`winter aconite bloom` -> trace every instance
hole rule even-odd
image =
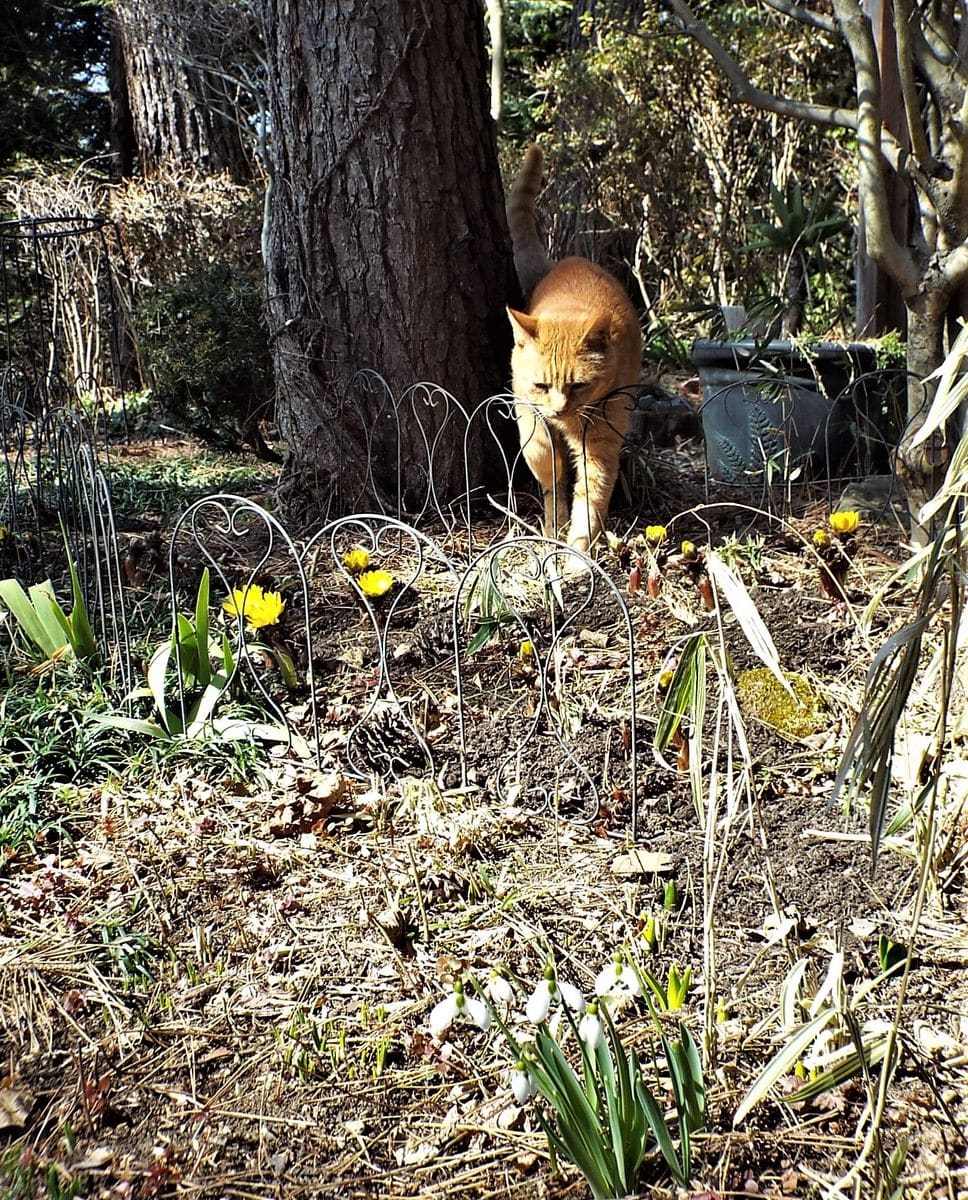
[[[429,1016],[428,1023],[432,1035],[439,1039],[460,1016],[473,1022],[482,1030],[486,1031],[490,1024],[490,1015],[485,1003],[479,998],[465,996],[462,983],[458,982],[451,993],[435,1005]]]
[[[842,511],[832,513],[829,518],[830,527],[837,535],[846,535],[856,531],[860,522],[860,514],[855,511]]]
[[[368,570],[359,575],[357,582],[360,589],[365,596],[372,598],[380,598],[387,594],[393,585],[394,579],[390,572],[383,570]]]
[[[256,630],[276,625],[285,608],[285,603],[278,592],[264,592],[261,586],[254,583],[243,589],[234,588],[231,596],[224,601],[221,607],[228,616],[237,618],[241,615],[251,630]]]
[[[825,529],[817,529],[812,536],[812,540],[815,547],[819,550],[827,549],[831,544],[831,538],[829,532]]]
[[[666,539],[667,535],[667,530],[665,526],[656,524],[658,525],[651,525],[646,527],[645,532],[646,541],[651,545],[657,545]]]
[[[357,573],[363,572],[369,567],[370,561],[370,556],[367,550],[361,547],[357,547],[347,552],[343,555],[343,562],[345,566],[350,572]]]
[[[586,1002],[581,992],[571,984],[560,982],[556,979],[553,967],[548,966],[543,977],[526,1003],[525,1014],[529,1022],[536,1025],[546,1021],[552,1009],[563,1006],[577,1013],[585,1012]]]

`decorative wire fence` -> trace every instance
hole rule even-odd
[[[323,527],[297,538],[269,511],[245,497],[218,494],[193,503],[171,528],[167,565],[168,631],[148,656],[146,697],[157,730],[171,739],[219,736],[273,741],[312,765],[358,779],[428,777],[440,788],[494,794],[507,804],[594,824],[606,810],[621,814],[637,835],[643,715],[654,698],[639,665],[647,658],[624,595],[598,561],[556,539],[565,510],[558,492],[593,451],[587,440],[576,462],[542,415],[504,394],[468,409],[438,385],[421,382],[397,396],[378,373],[366,370],[353,378],[340,406],[334,437],[364,448],[355,470],[339,480]],[[58,352],[53,340],[31,366],[43,402],[26,387],[0,404],[5,476],[3,575],[57,568],[49,549],[62,536],[67,559],[76,564],[100,649],[127,706],[133,702],[131,611],[108,481],[98,462],[98,403],[92,412],[75,380],[69,405],[51,404]],[[762,457],[748,473],[750,487],[771,487],[765,450],[770,438],[783,450],[788,433],[771,417],[757,438]],[[528,468],[529,437],[541,437],[551,453],[548,494],[541,503]],[[648,446],[632,436],[621,452],[633,495],[648,464]],[[41,240],[55,233],[31,228],[26,243],[39,264]],[[489,487],[477,483],[481,459],[495,466]],[[5,311],[8,349],[17,322],[9,307]],[[572,509],[571,521],[591,526],[591,514]],[[445,495],[439,478],[455,476],[459,483]],[[46,330],[44,303],[33,314]]]
[[[84,598],[104,660],[122,694],[129,695],[133,682],[127,617],[118,542],[108,483],[102,468],[112,431],[125,424],[123,253],[117,228],[102,216],[81,217],[61,216],[0,222],[0,446],[4,485],[0,493],[0,573],[32,583],[63,572],[65,555],[76,566]]]
[[[368,371],[354,383],[377,397],[376,411],[359,408],[341,427],[367,417],[366,469],[391,463],[389,496],[377,512],[336,515],[306,540],[293,537],[276,517],[248,499],[224,494],[201,499],[180,516],[172,531],[168,570],[174,653],[166,658],[178,728],[192,728],[212,687],[181,668],[197,637],[199,594],[214,613],[220,604],[230,613],[223,630],[230,644],[215,656],[231,667],[233,683],[219,697],[270,715],[272,734],[320,768],[333,767],[357,779],[427,776],[445,789],[488,790],[509,804],[589,822],[599,819],[606,803],[621,806],[637,824],[638,685],[631,617],[617,585],[591,557],[541,533],[534,495],[522,489],[521,451],[507,453],[504,431],[514,423],[512,397],[491,397],[470,412],[440,388],[422,383],[396,400],[383,379]],[[470,443],[476,431],[504,472],[493,492],[466,491],[445,503],[437,486],[434,466],[439,454],[460,454],[465,480],[471,479]],[[396,443],[404,418],[418,431],[424,458],[405,461]],[[379,492],[372,478],[368,489],[341,498],[351,507]],[[345,403],[357,404],[352,388]]]
[[[0,294],[2,333],[0,348],[0,403],[20,409],[41,420],[57,408],[68,407],[84,414],[97,435],[104,435],[116,414],[123,425],[126,376],[133,353],[127,331],[129,304],[123,251],[117,227],[101,215],[36,217],[0,222]]]

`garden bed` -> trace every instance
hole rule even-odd
[[[693,1139],[693,1195],[815,1196],[856,1169],[862,1196],[905,1138],[908,1195],[949,1197],[966,1188],[963,1133],[967,1117],[963,764],[950,763],[932,859],[919,892],[924,821],[903,826],[886,840],[872,878],[867,810],[833,801],[833,779],[874,652],[912,613],[911,594],[897,591],[865,629],[859,614],[902,557],[896,525],[864,526],[842,604],[822,594],[810,537],[828,519],[829,498],[803,491],[783,522],[703,494],[701,477],[679,473],[649,501],[648,518],[669,528],[658,589],[647,584],[653,560],[640,544],[603,553],[588,604],[586,581],[564,579],[558,609],[524,601],[470,654],[482,609],[457,609],[464,656],[455,669],[450,597],[417,572],[389,614],[363,604],[339,554],[316,558],[304,615],[289,560],[256,550],[228,559],[211,540],[176,542],[179,604],[192,600],[208,547],[232,584],[248,571],[288,598],[287,635],[300,671],[313,664],[320,761],[269,749],[131,748],[128,768],[49,773],[34,799],[58,819],[7,845],[0,883],[0,1001],[7,1052],[3,1172],[8,1195],[315,1197],[576,1197],[588,1194],[582,1178],[564,1162],[554,1171],[533,1108],[517,1106],[506,1084],[512,1061],[499,1035],[463,1021],[434,1038],[428,1016],[457,979],[485,983],[494,968],[516,982],[518,1010],[548,964],[590,996],[597,975],[621,948],[663,986],[673,965],[693,978],[681,1010],[652,1016],[641,999],[615,1015],[623,1040],[637,1048],[665,1109],[670,1097],[650,1066],[680,1019],[706,1049],[707,1128]],[[786,670],[804,674],[822,700],[816,730],[795,738],[744,712],[749,757],[732,759],[717,732],[713,670],[702,737],[701,813],[681,749],[651,750],[664,695],[662,675],[697,631],[740,672],[761,665],[731,610],[709,613],[677,550],[683,538],[720,547],[733,535],[727,558],[748,587]],[[800,1084],[792,1068],[736,1128],[733,1114],[779,1045],[781,986],[800,957],[813,995],[838,961],[837,987],[848,1000],[880,974],[885,947],[915,947],[907,977],[894,972],[848,1006],[858,1028],[900,1014],[899,1062],[878,1119],[886,1158],[864,1145],[880,1069],[852,1076],[804,1104],[782,1099]],[[139,505],[136,515],[161,540],[157,558],[128,581],[135,606],[166,608],[170,508]],[[921,773],[935,693],[924,692],[899,733],[898,794]],[[422,735],[433,765],[419,774],[360,778],[382,751],[400,759],[408,728]],[[295,732],[312,745],[316,735],[306,694],[287,695],[263,661],[264,677]],[[640,1181],[646,1195],[675,1193],[659,1154],[649,1154]],[[84,696],[64,663],[41,679],[45,692]],[[577,765],[597,784],[595,795],[561,786]],[[541,777],[497,781],[513,748],[516,763]],[[380,560],[401,583],[413,563],[400,551]],[[380,746],[355,734],[362,720],[388,724]],[[5,727],[7,768],[27,760]],[[398,706],[385,705],[380,672],[389,672]],[[630,845],[633,778],[638,838]],[[13,674],[10,691],[38,686]],[[311,638],[300,660],[302,616]]]

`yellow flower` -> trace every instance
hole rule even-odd
[[[393,585],[394,579],[390,572],[383,570],[370,570],[361,574],[357,581],[359,588],[366,597],[377,598],[386,595]]]
[[[825,529],[817,529],[813,534],[812,539],[814,546],[820,550],[829,548],[831,544],[831,538],[829,532]]]
[[[285,604],[279,592],[264,592],[259,584],[251,584],[245,589],[235,588],[229,598],[224,601],[221,607],[230,617],[237,617],[241,615],[252,630],[268,627],[276,624],[285,608]]]
[[[645,532],[646,541],[651,544],[656,545],[665,540],[667,536],[667,531],[665,526],[661,525],[651,525],[646,527]]]
[[[670,670],[665,670],[658,676],[658,686],[661,691],[664,691],[668,689],[674,676],[674,671]]]
[[[522,659],[532,658],[534,653],[533,643],[529,640],[522,640],[519,647],[519,654]]]
[[[858,528],[860,521],[860,516],[858,512],[854,511],[843,511],[832,513],[829,518],[829,523],[832,530],[839,535],[843,535],[852,533]]]
[[[364,571],[367,569],[370,563],[370,557],[368,551],[360,547],[357,547],[343,554],[343,562],[346,568],[351,572],[356,573]]]
[[[681,553],[683,558],[687,561],[693,561],[697,558],[698,552],[695,544],[691,541],[686,540],[681,543]]]

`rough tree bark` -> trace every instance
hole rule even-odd
[[[277,422],[289,452],[279,495],[291,518],[320,519],[340,490],[355,497],[368,469],[365,430],[337,423],[339,401],[353,372],[367,367],[379,371],[398,395],[411,383],[431,379],[468,407],[501,390],[508,377],[509,336],[505,311],[513,276],[493,127],[489,115],[482,5],[439,0],[261,0],[272,121],[267,310],[277,383]],[[455,432],[448,463],[435,463],[435,484],[446,497],[460,493],[464,454]],[[377,493],[393,494],[395,463],[388,454],[372,463]],[[403,461],[426,454],[419,432],[404,414]],[[484,465],[477,453],[471,455],[472,484],[480,480]]]
[[[239,182],[251,175],[251,161],[245,145],[238,111],[231,111],[218,65],[222,62],[224,25],[215,6],[207,0],[112,0],[117,36],[124,65],[124,79],[114,88],[114,105],[128,104],[140,169],[145,175],[164,165],[190,167],[211,175],[225,169]],[[124,121],[123,115],[115,113],[115,122]]]
[[[895,282],[904,300],[908,324],[907,364],[914,377],[908,395],[908,427],[898,449],[898,466],[914,513],[937,488],[950,449],[938,437],[915,446],[911,443],[926,414],[925,391],[919,382],[939,366],[945,353],[947,325],[954,308],[966,315],[961,303],[968,280],[968,78],[968,59],[963,52],[968,36],[968,16],[963,5],[920,5],[911,0],[888,0],[896,37],[895,62],[882,64],[871,23],[860,0],[832,0],[832,15],[822,4],[813,9],[792,0],[765,0],[775,11],[814,27],[820,36],[843,39],[854,62],[856,105],[837,107],[774,95],[756,87],[743,67],[685,0],[668,0],[684,31],[705,48],[729,80],[736,100],[797,120],[850,130],[855,134],[859,201],[869,257]],[[889,75],[898,80],[911,152],[887,125],[883,79]],[[896,173],[912,198],[910,237],[900,238],[892,226],[892,173]],[[914,527],[919,541],[926,532]]]

